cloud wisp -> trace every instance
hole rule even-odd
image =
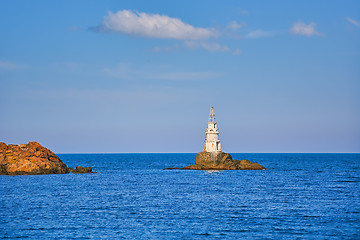
[[[360,22],[357,21],[351,18],[347,17],[346,20],[352,24],[358,27],[360,27]]]
[[[196,27],[186,23],[177,18],[173,18],[166,15],[152,14],[141,12],[134,12],[130,10],[121,10],[115,13],[109,11],[107,16],[104,16],[102,23],[96,29],[97,31],[104,32],[112,32],[124,34],[141,36],[153,38],[175,39],[182,40],[191,40],[208,39],[212,37],[216,37],[217,33],[215,29]]]
[[[231,53],[235,55],[239,55],[241,54],[241,50],[239,49],[232,49],[226,45],[223,45],[216,42],[195,41],[185,41],[185,47],[191,49],[203,49],[207,51],[214,52],[227,52]]]
[[[295,22],[289,32],[293,35],[303,35],[308,37],[315,36],[322,36],[323,34],[319,32],[315,29],[316,25],[316,23],[312,22],[310,24],[306,24],[302,22],[297,22],[296,24]]]
[[[220,43],[215,42],[211,42],[195,41],[185,41],[185,44],[186,48],[194,49],[199,48],[206,49],[204,50],[215,52],[226,52],[230,51],[230,48],[228,46],[219,44]]]
[[[243,21],[239,23],[238,22],[234,20],[227,24],[227,25],[222,34],[230,38],[237,39],[256,39],[261,38],[270,37],[275,35],[275,32],[271,31],[265,31],[260,29],[256,30],[252,30],[248,28],[248,23],[244,21]]]
[[[244,38],[249,39],[256,39],[260,38],[269,37],[275,35],[272,32],[260,30],[256,30],[252,31],[248,33],[244,36]]]
[[[233,49],[229,47],[226,45],[221,44],[217,42],[201,41],[190,40],[186,40],[183,44],[179,45],[180,44],[176,44],[172,46],[158,46],[154,47],[151,49],[149,49],[149,51],[154,52],[171,52],[183,49],[187,49],[192,50],[201,49],[205,50],[209,52],[226,52],[231,53],[235,55],[239,55],[241,54],[241,50],[237,48],[238,49]]]
[[[0,60],[0,70],[9,70],[24,69],[28,67],[25,65],[20,64],[12,62],[6,61],[4,61]]]
[[[238,23],[237,21],[233,21],[231,22],[227,25],[228,30],[229,29],[236,30],[241,28],[247,26],[247,23],[245,22]]]

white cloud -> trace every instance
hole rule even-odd
[[[296,22],[298,23],[294,23],[294,24],[290,30],[290,33],[294,35],[304,35],[308,37],[310,37],[316,35],[320,36],[323,35],[323,34],[319,32],[315,29],[316,25],[317,24],[313,22],[309,24],[306,24],[302,22]]]
[[[107,31],[121,33],[125,34],[136,35],[154,38],[165,38],[185,40],[189,39],[193,40],[206,39],[217,36],[217,33],[214,29],[195,27],[189,24],[183,22],[179,19],[170,17],[165,15],[142,13],[135,12],[128,10],[123,10],[116,13],[109,11],[107,16],[104,16],[102,23],[97,29],[100,31]]]
[[[252,31],[245,35],[244,38],[253,39],[259,38],[272,36],[274,34],[271,32],[269,32],[261,30],[254,30],[256,31]]]
[[[235,21],[233,21],[227,25],[227,28],[234,30],[236,30],[243,27],[247,25],[247,23],[245,22],[238,23]]]
[[[228,46],[219,44],[220,43],[214,42],[196,41],[185,41],[185,47],[188,48],[193,48],[191,49],[199,48],[206,49],[204,50],[215,52],[226,52],[230,51],[230,48]]]
[[[358,27],[360,27],[360,22],[357,21],[351,18],[347,17],[346,20],[350,22],[352,24]]]

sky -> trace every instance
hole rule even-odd
[[[0,2],[0,142],[18,144],[36,141],[57,153],[120,153],[143,152],[201,152],[203,147],[210,107],[214,106],[223,151],[244,153],[297,152],[360,152],[360,1],[284,1],[235,1],[189,0],[143,1],[95,1],[87,0],[41,1],[15,0]]]

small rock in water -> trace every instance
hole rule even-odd
[[[94,173],[96,172],[93,172],[91,167],[85,167],[77,166],[75,169],[69,168],[69,171],[72,173]]]

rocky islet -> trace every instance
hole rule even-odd
[[[232,157],[229,153],[221,152],[217,153],[207,152],[199,152],[196,157],[196,164],[187,166],[182,169],[187,170],[264,170],[265,168],[261,165],[257,163],[254,163],[248,160],[238,160],[232,159]]]
[[[57,156],[50,150],[44,147],[37,142],[30,142],[27,144],[14,145],[12,144],[7,145],[6,143],[0,142],[0,175],[29,175],[52,174],[64,174],[72,172],[73,173],[92,173],[92,167],[81,167],[79,166],[75,169],[70,168]]]
[[[232,157],[229,153],[221,152],[216,153],[214,152],[199,152],[196,157],[196,164],[187,166],[183,168],[171,167],[165,169],[168,170],[180,169],[183,170],[264,170],[267,169],[258,163],[254,163],[248,160],[238,160],[232,159]]]

